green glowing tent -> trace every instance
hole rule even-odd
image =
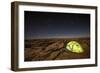
[[[74,41],[70,41],[66,46],[66,50],[67,49],[72,52],[77,53],[83,53],[84,51],[82,47],[78,42]]]

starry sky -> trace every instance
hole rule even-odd
[[[44,12],[28,11],[24,11],[24,24],[25,22],[24,28],[25,32],[24,33],[25,39],[31,39],[46,38],[76,38],[85,37],[89,37],[90,35],[90,14],[81,14],[77,13],[79,14],[71,13],[60,13],[56,12],[58,13],[54,12]]]

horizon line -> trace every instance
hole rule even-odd
[[[75,38],[73,39],[82,38],[90,38],[90,36],[86,37],[54,37],[56,38],[51,37],[47,38],[48,37],[44,38],[25,38],[25,40],[38,39],[70,39]]]

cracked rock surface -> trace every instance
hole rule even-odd
[[[90,44],[90,39],[88,38],[74,38],[70,39],[37,39],[29,40],[25,40],[25,44],[24,55],[24,61],[38,61],[53,60],[60,60],[75,59],[79,59],[90,58],[90,46],[89,42]],[[66,46],[68,42],[72,41],[73,40],[79,42],[85,51],[83,52],[85,53],[81,53],[79,54],[68,51],[65,47]]]

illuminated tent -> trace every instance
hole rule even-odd
[[[77,53],[83,53],[84,51],[82,47],[78,42],[75,41],[71,41],[67,44],[66,49],[67,49],[72,52]]]

